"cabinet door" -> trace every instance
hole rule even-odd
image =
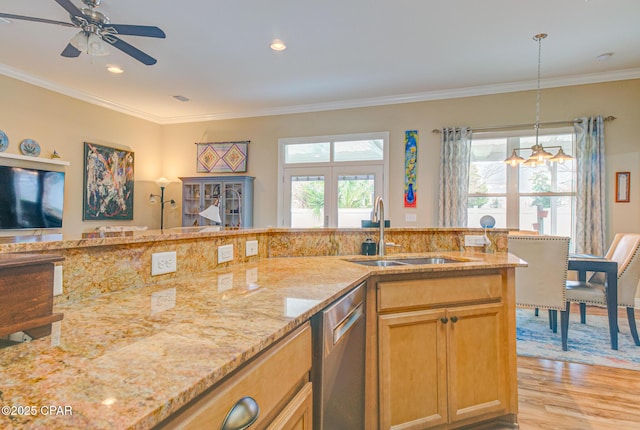
[[[242,207],[244,188],[242,183],[224,183],[223,202],[223,210],[222,219],[225,229],[236,229],[243,226],[241,215],[249,208]]]
[[[183,218],[182,225],[186,227],[190,226],[199,225],[199,213],[202,209],[201,204],[201,196],[202,192],[200,183],[183,183],[183,205],[182,203]]]
[[[384,429],[396,428],[409,429],[419,429],[446,423],[447,419],[446,360],[446,332],[447,326],[440,321],[447,315],[444,310],[419,311],[381,315],[378,319],[379,329],[380,427]]]
[[[452,423],[485,414],[505,413],[507,408],[508,354],[507,344],[504,340],[504,331],[503,304],[488,304],[447,309],[449,354],[448,361],[449,372],[448,377],[449,419]]]
[[[309,382],[301,389],[272,423],[267,428],[267,430],[312,430],[313,418],[312,409],[313,411],[312,383]]]

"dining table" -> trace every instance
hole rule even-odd
[[[606,293],[607,311],[610,335],[611,343],[611,348],[618,351],[618,317],[617,319],[618,297],[617,279],[618,273],[618,262],[601,257],[585,254],[570,254],[568,261],[568,270],[574,271],[578,271],[578,280],[584,282],[586,281],[587,272],[601,272],[605,274],[606,278]]]

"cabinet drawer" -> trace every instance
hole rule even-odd
[[[200,429],[207,428],[216,429],[220,428],[229,410],[243,397],[250,396],[256,401],[260,409],[259,416],[252,428],[262,428],[284,407],[303,385],[309,381],[309,373],[311,366],[311,330],[308,323],[278,343],[230,378],[177,413],[168,422],[161,424],[160,429]]]
[[[436,278],[378,282],[378,306],[380,311],[439,306],[444,304],[500,300],[502,293],[502,277],[500,273],[490,274],[446,277]]]

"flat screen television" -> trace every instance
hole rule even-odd
[[[64,182],[65,176],[64,172],[51,171],[7,166],[0,166],[0,229],[33,229],[56,228],[62,227],[64,195]]]

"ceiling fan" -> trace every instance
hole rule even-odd
[[[123,35],[128,35],[159,38],[166,38],[165,34],[160,28],[153,26],[111,24],[108,17],[94,8],[100,5],[101,0],[81,0],[88,7],[80,9],[69,0],[54,0],[70,14],[70,22],[66,22],[40,18],[9,14],[0,12],[0,17],[5,18],[47,23],[79,28],[80,32],[71,40],[61,54],[64,57],[76,58],[83,52],[93,55],[106,55],[106,50],[103,41],[120,50],[146,65],[154,65],[157,60],[116,36]]]

